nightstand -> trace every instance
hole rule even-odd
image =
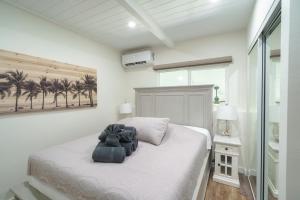
[[[238,173],[238,165],[239,153],[239,149],[242,145],[240,140],[239,137],[223,136],[219,135],[215,135],[214,137],[215,153],[215,168],[213,178],[214,181],[232,186],[239,188],[240,186],[239,178]]]

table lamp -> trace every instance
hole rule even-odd
[[[235,108],[234,107],[227,104],[223,105],[221,105],[219,106],[217,111],[216,118],[221,120],[225,120],[226,124],[226,127],[224,131],[223,130],[223,135],[230,136],[230,125],[228,121],[232,121],[237,120],[237,113]]]
[[[119,110],[120,114],[128,114],[132,113],[132,107],[131,103],[124,103],[120,105],[120,109]]]

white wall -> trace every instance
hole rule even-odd
[[[59,61],[83,66],[96,68],[98,75],[98,108],[69,111],[62,111],[46,113],[23,114],[6,116],[0,116],[0,193],[4,192],[12,185],[19,183],[25,179],[27,164],[27,158],[30,153],[54,144],[58,144],[82,136],[95,133],[102,129],[109,123],[117,119],[118,106],[124,99],[123,87],[124,83],[124,73],[120,64],[120,57],[119,52],[105,46],[100,45],[94,42],[46,21],[18,9],[12,7],[0,1],[0,49],[8,50]]]
[[[246,83],[247,77],[246,73],[247,69],[247,52],[246,31],[239,31],[236,32],[195,39],[176,44],[175,48],[170,49],[166,47],[159,47],[153,48],[155,55],[155,64],[161,64],[170,63],[190,60],[226,56],[233,56],[233,63],[228,66],[226,73],[227,91],[229,103],[238,107],[239,111],[239,130],[243,145],[242,154],[245,155],[248,147],[246,129],[246,105],[247,101],[246,94]],[[140,87],[158,86],[159,82],[158,72],[153,71],[151,67],[129,70],[126,74],[128,86],[127,100],[134,103],[134,92],[133,88]],[[240,164],[241,167],[247,167],[247,160],[245,156],[242,156]]]
[[[272,14],[273,10],[279,1],[280,0],[257,0],[253,10],[252,16],[248,26],[247,35],[248,46],[249,46],[254,43],[257,39],[258,35],[261,33],[262,29],[265,25],[271,14]]]
[[[246,75],[247,54],[246,45],[246,35],[244,31],[240,31],[238,32],[230,33],[219,35],[217,35],[190,40],[176,44],[175,48],[159,47],[152,48],[155,54],[155,64],[161,64],[185,61],[191,60],[225,56],[233,56],[233,64],[230,64],[227,71],[227,83],[229,84],[228,99],[231,104],[237,105],[244,110],[246,109],[246,98],[244,95],[246,92],[244,87],[237,84],[244,83]],[[139,87],[156,86],[159,82],[158,72],[153,71],[151,67],[139,68],[127,70],[126,76],[129,89],[128,100],[134,101],[134,90],[131,88]]]

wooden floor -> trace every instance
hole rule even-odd
[[[241,186],[240,189],[219,183],[213,181],[212,177],[212,173],[211,173],[207,188],[205,199],[206,200],[253,200],[251,191],[249,183],[246,176],[240,175],[240,182]]]
[[[255,194],[256,192],[256,176],[250,176],[249,179],[251,183],[252,187],[254,191]],[[270,190],[268,192],[268,200],[279,200],[277,198],[273,196]]]

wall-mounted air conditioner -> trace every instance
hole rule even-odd
[[[154,54],[152,51],[148,50],[143,50],[145,51],[142,51],[131,53],[126,54],[122,55],[122,65],[126,68],[136,67],[145,66],[149,66],[153,65],[154,59]]]

